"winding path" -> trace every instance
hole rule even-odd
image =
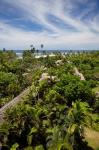
[[[29,89],[29,87],[26,89],[20,94],[12,100],[6,104],[1,108],[0,109],[0,123],[2,123],[3,122],[4,114],[6,111],[8,109],[15,106],[15,105],[21,101],[22,101],[24,96],[28,95],[30,87]],[[74,67],[74,69],[75,75],[79,76],[81,80],[85,80],[84,76],[83,75],[83,74],[78,71],[77,67]]]
[[[79,76],[81,80],[85,80],[85,78],[83,74],[78,71],[77,67],[74,67],[74,69],[75,75]]]
[[[0,123],[2,123],[3,122],[4,114],[6,111],[8,109],[14,106],[18,103],[23,100],[24,96],[28,95],[30,87],[29,89],[29,87],[26,89],[20,94],[12,100],[6,104],[1,108],[0,109]]]

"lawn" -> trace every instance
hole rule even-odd
[[[93,87],[93,92],[97,93],[98,91],[99,93],[99,86],[94,88]]]
[[[95,150],[99,150],[99,132],[98,132],[94,130],[89,128],[85,128],[85,138],[88,143],[88,145],[94,149]]]

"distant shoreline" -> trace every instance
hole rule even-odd
[[[38,52],[35,53],[44,53],[45,52],[45,53],[57,53],[57,52],[60,52],[60,53],[75,53],[75,52],[96,52],[99,51],[99,50],[45,50],[44,48],[43,50],[35,50],[38,51]],[[23,53],[23,51],[26,51],[26,50],[22,50],[20,49],[20,50],[13,50],[14,52],[16,52],[16,53]],[[6,49],[5,51],[10,51]],[[0,51],[3,51],[3,50],[0,50]],[[28,50],[28,49],[27,49]]]

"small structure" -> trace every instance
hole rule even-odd
[[[47,80],[54,81],[56,78],[56,76],[51,76],[47,73],[43,73],[41,76],[40,80],[39,81]]]
[[[47,80],[45,79],[50,79],[50,75],[49,77],[48,73],[43,73],[41,76],[40,80],[38,81]]]
[[[55,54],[52,53],[48,56],[51,57],[55,57]]]
[[[63,64],[62,60],[58,60],[55,62],[57,66],[62,65]]]

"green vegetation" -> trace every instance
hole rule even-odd
[[[97,139],[94,142],[95,136],[99,138],[99,97],[97,94],[99,87],[99,82],[98,78],[99,70],[99,52],[76,54],[68,55],[64,56],[59,53],[52,57],[48,56],[44,58],[43,57],[36,59],[35,56],[34,51],[24,51],[23,55],[23,59],[18,59],[14,53],[10,52],[11,57],[8,52],[0,52],[1,69],[0,76],[0,88],[1,94],[0,105],[3,106],[9,100],[13,97],[17,96],[22,90],[29,86],[30,86],[30,90],[29,94],[25,97],[23,102],[21,102],[12,108],[7,110],[4,119],[5,121],[1,124],[0,129],[0,141],[2,146],[2,150],[98,150],[99,146]],[[74,67],[77,67],[80,72],[84,75],[86,80],[80,80],[80,77],[75,75]],[[91,136],[91,132],[96,134]],[[90,129],[90,135],[88,134]]]
[[[24,89],[32,84],[32,80],[33,72],[37,72],[37,69],[38,71],[40,67],[36,68],[35,64],[35,60],[33,55],[31,51],[24,51],[23,55],[23,59],[19,59],[13,51],[0,51],[0,107],[1,107],[6,103],[23,91]]]

